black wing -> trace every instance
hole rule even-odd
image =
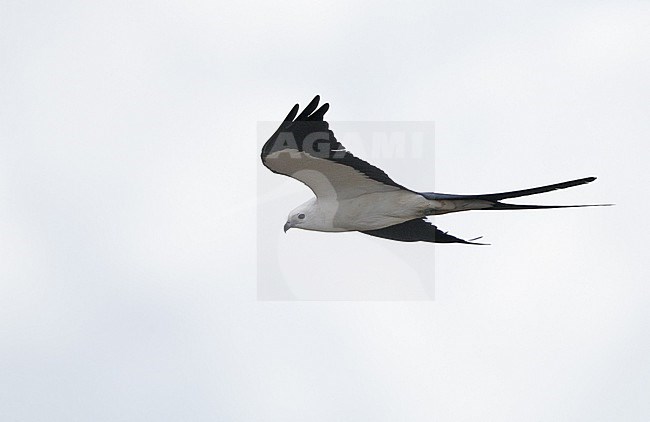
[[[468,241],[458,238],[441,231],[434,225],[425,219],[416,219],[377,230],[363,231],[361,233],[382,238],[406,242],[415,242],[419,241],[435,243],[457,243],[481,245],[485,244]]]
[[[298,116],[299,105],[295,105],[278,129],[264,145],[261,154],[262,163],[273,172],[290,176],[306,184],[319,197],[335,196],[340,199],[353,197],[373,192],[395,191],[399,189],[410,190],[396,183],[382,170],[356,157],[346,150],[344,146],[337,141],[327,122],[323,120],[329,107],[327,103],[318,108],[320,97],[316,96]]]

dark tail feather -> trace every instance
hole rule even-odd
[[[483,200],[493,202],[499,201],[505,199],[533,195],[548,192],[555,190],[564,189],[589,183],[597,179],[594,176],[570,181],[532,188],[520,190],[505,192],[486,194],[449,194],[430,192],[425,192],[421,193],[425,198],[433,200]]]
[[[588,177],[586,178],[578,179],[570,181],[549,185],[533,188],[500,193],[476,195],[466,195],[472,197],[472,199],[480,199],[492,201],[497,201],[505,199],[532,195],[576,186],[589,183],[597,179],[594,177]],[[556,208],[553,206],[549,207],[533,207],[536,208]]]
[[[495,202],[492,207],[486,209],[493,210],[511,210],[534,209],[542,209],[565,208],[589,207],[598,206],[610,206],[614,204],[599,204],[577,205],[526,205],[510,204],[498,202]]]

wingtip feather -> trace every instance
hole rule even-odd
[[[312,100],[303,110],[298,116],[295,120],[303,120],[308,117],[311,113],[315,111],[317,107],[320,100],[320,96],[316,95]]]
[[[324,118],[325,113],[328,111],[329,107],[329,103],[325,103],[309,117],[309,120],[323,120]]]
[[[295,104],[294,106],[285,118],[284,121],[285,122],[292,122],[295,117],[296,116],[299,109],[299,104]]]
[[[492,244],[487,243],[477,242],[475,241],[483,238],[483,236],[479,236],[474,238],[473,238],[466,241],[467,244],[478,245],[486,246],[490,246]]]

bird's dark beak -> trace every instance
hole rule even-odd
[[[288,223],[285,223],[284,227],[284,231],[285,233],[292,227],[290,223],[291,222],[286,222]]]

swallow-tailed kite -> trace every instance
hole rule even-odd
[[[298,116],[299,105],[294,106],[278,129],[264,145],[261,154],[262,163],[273,172],[289,176],[302,182],[314,192],[315,196],[290,212],[284,228],[285,232],[290,228],[329,232],[357,231],[373,236],[407,242],[423,241],[428,242],[478,244],[469,240],[463,240],[443,232],[426,220],[426,216],[471,210],[500,210],[581,207],[591,205],[563,205],[559,206],[510,204],[499,202],[504,199],[526,196],[580,185],[595,181],[595,176],[534,188],[500,193],[471,195],[444,194],[431,192],[416,192],[395,182],[382,170],[352,155],[336,139],[324,117],[329,107],[327,103],[318,108],[319,96],[316,96]]]

